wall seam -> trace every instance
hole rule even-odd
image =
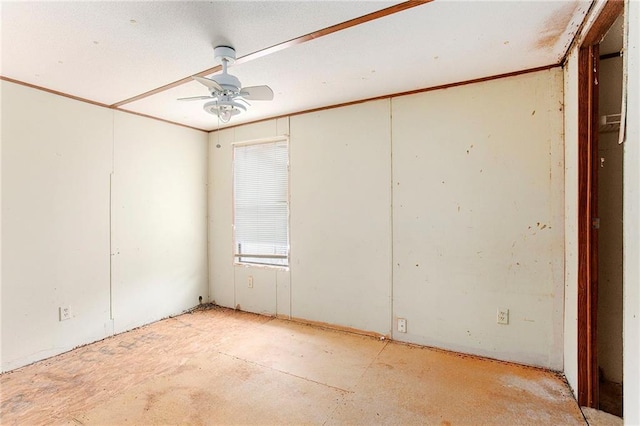
[[[206,248],[205,252],[206,256],[207,274],[207,302],[211,302],[211,273],[210,250],[210,188],[209,186],[211,170],[211,154],[210,131],[207,134],[206,146],[207,150],[206,163],[205,198],[206,204],[205,202],[206,232]]]
[[[394,217],[393,213],[394,187],[393,182],[394,178],[393,167],[393,100],[391,96],[389,99],[389,132],[390,154],[390,203],[390,261],[391,265],[390,274],[390,315],[389,322],[390,337],[393,338],[394,326],[393,328],[394,322],[393,320],[394,316]]]
[[[113,210],[113,180],[115,168],[115,136],[116,132],[115,123],[115,111],[112,111],[112,124],[111,128],[112,134],[111,161],[111,169],[109,177],[109,316],[111,323],[111,335],[115,334],[113,307],[113,220],[112,216]]]
[[[290,116],[286,116],[287,124],[288,148],[288,218],[288,228],[289,236],[288,234],[289,245],[291,245],[291,181],[292,183],[291,174],[291,127]],[[292,276],[291,247],[289,247],[289,271],[288,269],[289,277],[289,304],[288,317],[290,321],[292,318]]]
[[[565,349],[564,345],[565,341],[566,323],[566,306],[567,280],[567,246],[566,227],[567,181],[566,177],[567,173],[566,156],[566,103],[566,75],[567,69],[563,64],[562,71],[562,153],[562,193],[562,218],[559,218],[559,224],[562,224],[562,290],[562,322],[561,326],[562,340],[561,338],[562,345],[561,352],[562,356],[561,363],[562,363],[561,370],[564,375],[565,369]],[[567,61],[570,54],[570,49],[567,54]]]

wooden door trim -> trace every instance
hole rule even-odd
[[[592,225],[596,213],[597,189],[593,164],[597,141],[597,90],[595,86],[598,45],[594,45],[580,48],[578,59],[578,97],[579,101],[578,108],[578,207],[579,211],[578,222],[578,386],[578,401],[581,406],[595,407],[597,403],[597,343],[596,339],[597,301],[597,257],[595,233]]]
[[[599,65],[599,43],[624,9],[624,2],[620,0],[609,0],[584,36],[578,55],[578,308],[578,337],[577,341],[578,367],[578,403],[582,406],[598,408],[597,325],[597,292],[598,288],[597,253],[597,229],[594,229],[593,221],[597,216],[597,170],[598,128],[598,99],[597,76]]]
[[[606,34],[617,18],[623,13],[624,7],[624,0],[609,0],[603,7],[597,18],[590,27],[582,39],[581,46],[586,47],[592,45],[599,44],[602,39]]]

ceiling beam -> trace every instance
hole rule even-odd
[[[271,46],[243,56],[238,58],[235,62],[237,64],[242,64],[291,47],[298,45],[368,22],[388,16],[414,7],[429,3],[434,0],[410,0],[343,22],[272,46]],[[122,106],[148,97],[192,81],[191,75],[181,79],[146,92],[110,105],[111,108],[118,108]],[[194,74],[203,77],[219,71],[223,68],[219,65]]]

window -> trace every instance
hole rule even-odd
[[[262,143],[234,145],[234,255],[236,263],[242,263],[279,266],[288,266],[289,249],[288,224],[289,211],[288,204],[288,142],[285,138]]]

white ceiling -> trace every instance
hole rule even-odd
[[[234,46],[239,57],[390,6],[400,2],[333,1],[259,2],[235,1],[184,2],[2,2],[2,52],[0,70],[2,76],[100,103],[111,105],[218,65],[213,58],[213,46],[222,44]],[[269,84],[276,94],[272,102],[253,102],[248,112],[232,119],[230,125],[331,105],[556,64],[561,61],[590,5],[590,1],[436,1],[361,24],[236,65],[229,70],[246,86]],[[176,98],[208,94],[199,83],[190,82],[122,106],[124,109],[206,130],[218,128],[218,119],[202,110],[203,101],[179,102]]]

